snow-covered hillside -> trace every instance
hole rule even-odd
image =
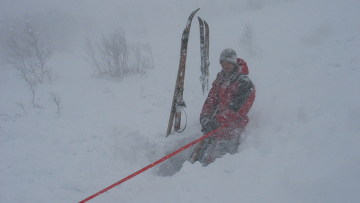
[[[197,19],[193,21],[189,43],[184,98],[187,104],[188,126],[184,133],[165,136],[179,59],[180,40],[188,15],[197,8],[201,8],[198,14],[210,24],[210,81],[214,79],[220,69],[218,58],[223,48],[233,48],[249,63],[250,77],[257,87],[257,97],[250,114],[251,120],[237,154],[226,156],[205,167],[185,161],[191,150],[186,151],[95,198],[89,202],[270,202],[278,203],[299,202],[360,202],[360,105],[360,12],[360,0],[302,0],[194,1],[159,0],[151,1],[79,1],[77,6],[71,1],[53,2],[34,0],[24,2],[3,0],[0,7],[2,22],[29,13],[47,10],[51,12],[60,11],[69,15],[70,28],[65,30],[60,26],[54,42],[65,46],[55,51],[49,63],[54,73],[53,81],[39,86],[36,103],[42,108],[32,108],[31,93],[23,80],[13,68],[2,62],[0,72],[0,203],[77,202],[112,184],[197,138],[201,135],[198,119],[204,99],[199,81],[200,67],[199,32]],[[95,38],[112,31],[121,25],[130,41],[146,41],[152,46],[155,67],[142,76],[130,76],[121,81],[100,79],[93,76],[93,70],[85,59],[84,47],[86,38]],[[61,109],[58,115],[56,105],[50,95],[51,91],[61,98]]]

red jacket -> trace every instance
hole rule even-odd
[[[248,67],[245,61],[239,58],[238,59],[238,63],[239,65],[236,71],[229,77],[225,77],[225,74],[223,72],[219,72],[215,80],[212,85],[212,87],[204,104],[202,111],[200,115],[200,121],[203,128],[209,120],[215,119],[216,123],[220,126],[228,126],[232,128],[245,128],[249,121],[249,119],[247,115],[255,99],[255,87],[252,81],[251,81],[247,75],[249,74]]]

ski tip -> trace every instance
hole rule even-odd
[[[190,16],[194,16],[200,9],[199,7],[198,9],[194,10],[191,14]]]
[[[200,8],[199,8],[195,10],[190,14],[190,15],[188,19],[187,24],[185,30],[189,30],[190,28],[191,23],[193,18],[198,10],[200,10]]]

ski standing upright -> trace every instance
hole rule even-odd
[[[209,27],[207,22],[199,17],[198,18],[199,22],[200,34],[200,42],[201,64],[201,72],[200,81],[202,85],[203,96],[208,90],[209,92],[209,64],[210,66],[209,59]],[[193,163],[199,159],[199,154],[201,154],[201,151],[205,149],[210,144],[211,140],[212,139],[208,139],[204,140],[196,146],[190,158],[190,162]]]
[[[185,75],[185,71],[187,52],[188,42],[191,25],[192,20],[196,13],[200,8],[199,8],[197,9],[191,13],[188,19],[187,24],[182,34],[180,54],[180,59],[178,72],[177,77],[171,108],[166,136],[167,138],[170,134],[172,129],[173,123],[174,125],[174,130],[178,132],[181,132],[180,128],[181,120],[181,112],[184,107],[185,107],[185,103],[183,99],[184,83]]]
[[[198,17],[200,32],[200,43],[201,63],[201,72],[200,81],[202,85],[202,90],[204,95],[209,89],[208,80],[209,82],[209,64],[210,66],[209,59],[209,27],[207,22],[199,17]]]

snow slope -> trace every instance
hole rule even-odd
[[[191,11],[200,7],[199,15],[210,24],[210,78],[211,82],[219,70],[218,57],[222,49],[232,47],[248,62],[251,77],[257,87],[257,97],[250,115],[251,121],[241,143],[238,154],[226,156],[203,168],[199,163],[191,164],[185,160],[191,151],[187,150],[156,167],[95,198],[89,202],[281,202],[359,202],[360,172],[360,90],[360,23],[359,18],[360,0],[292,0],[222,1],[151,1],[105,1],[101,3],[87,0],[87,7],[73,5],[68,1],[52,4],[45,1],[32,2],[4,2],[9,10],[16,10],[18,15],[28,10],[55,8],[70,12],[79,25],[70,41],[72,45],[68,50],[55,53],[50,64],[56,74],[55,80],[40,87],[37,101],[43,108],[31,108],[31,93],[16,72],[3,63],[0,72],[0,203],[37,202],[78,202],[201,136],[198,118],[205,96],[201,94],[198,22],[194,19],[190,36],[184,98],[187,104],[188,126],[185,132],[165,138],[167,124],[178,64],[181,32]],[[113,29],[117,25],[122,25],[130,41],[145,40],[151,44],[156,67],[143,76],[132,76],[121,81],[112,81],[93,77],[91,69],[84,59],[84,42],[86,37],[93,37]],[[56,106],[48,94],[55,91],[61,98],[61,113],[57,115]],[[253,39],[245,38],[246,25]],[[251,44],[246,49],[244,42]]]

